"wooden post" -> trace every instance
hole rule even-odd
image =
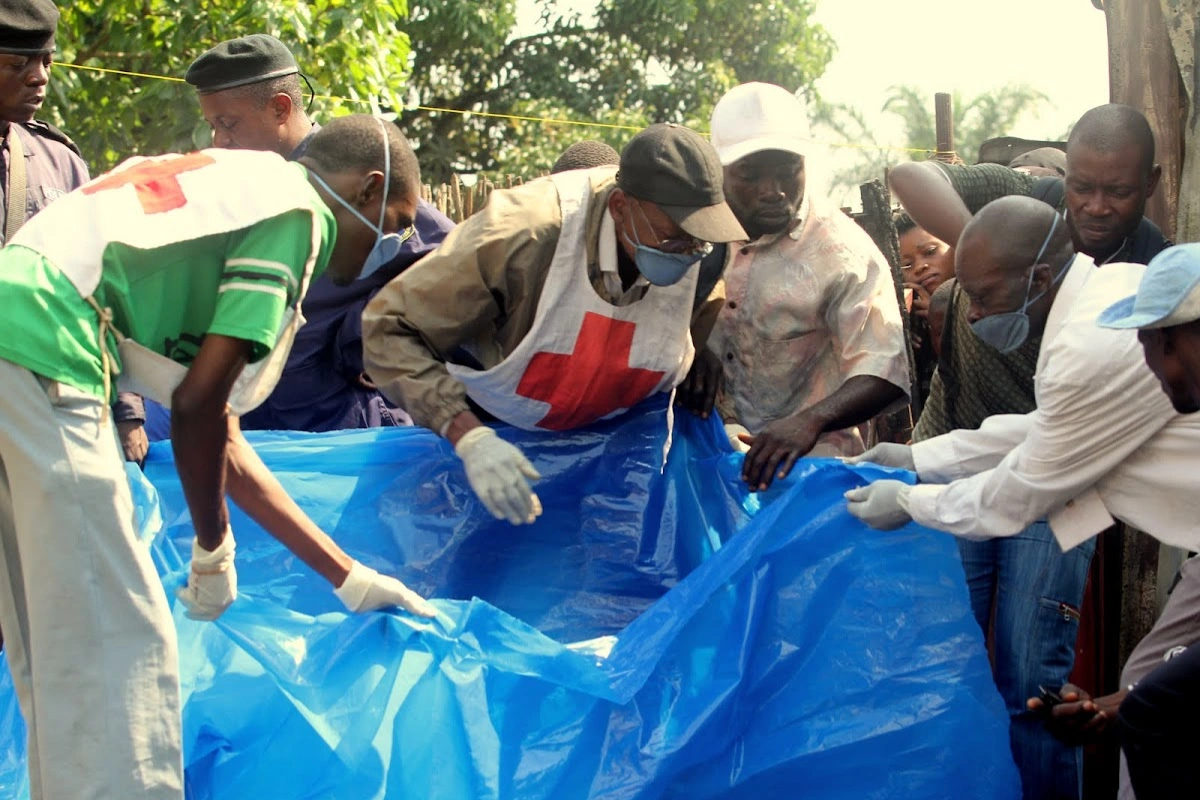
[[[1175,240],[1181,242],[1200,242],[1200,135],[1200,105],[1197,101],[1200,84],[1200,64],[1195,57],[1200,44],[1200,0],[1160,0],[1166,26],[1187,98],[1184,114],[1185,143],[1179,192],[1179,204],[1176,216]]]
[[[909,409],[904,409],[889,416],[888,426],[893,434],[903,435],[902,441],[906,441],[921,410],[921,401],[912,346],[910,317],[904,299],[904,281],[902,277],[898,238],[892,216],[888,190],[880,180],[873,180],[860,186],[863,214],[860,224],[877,245],[889,264],[902,320],[909,375],[912,404]]]
[[[1171,30],[1178,22],[1174,16],[1191,14],[1196,3],[1174,2],[1163,3],[1140,0],[1107,0],[1104,4],[1109,42],[1110,93],[1111,101],[1129,105],[1141,111],[1149,121],[1155,137],[1157,162],[1163,167],[1159,189],[1147,204],[1146,215],[1156,222],[1168,237],[1174,236],[1179,200],[1179,185],[1183,170],[1185,127],[1190,104],[1172,43]],[[1148,536],[1127,527],[1123,540],[1120,631],[1111,633],[1118,643],[1108,651],[1122,664],[1132,648],[1148,631],[1154,620],[1159,544]],[[1163,12],[1164,5],[1172,11],[1171,26]]]
[[[1146,213],[1170,239],[1175,235],[1180,180],[1183,172],[1184,132],[1189,104],[1161,3],[1153,0],[1104,0],[1109,45],[1110,97],[1112,102],[1130,105],[1145,114],[1154,133],[1156,145],[1156,161],[1162,165],[1162,179],[1154,196],[1147,202]],[[1186,13],[1188,4],[1172,3]]]
[[[455,221],[460,223],[466,219],[465,208],[462,195],[462,184],[459,176],[456,172],[452,177],[451,190],[452,200],[455,213]]]
[[[935,94],[935,102],[936,146],[937,151],[935,155],[937,159],[948,163],[954,159],[954,142],[952,97],[950,93],[939,92]]]

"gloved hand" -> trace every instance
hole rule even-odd
[[[891,443],[881,443],[871,448],[861,455],[843,459],[846,464],[855,464],[869,463],[882,466],[900,468],[915,472],[916,468],[911,446]]]
[[[871,527],[880,530],[893,530],[913,521],[908,511],[908,497],[912,487],[902,482],[893,480],[879,480],[867,486],[853,489],[843,494],[847,501],[849,513]]]
[[[729,441],[735,452],[745,453],[749,451],[751,446],[747,443],[740,440],[739,435],[743,435],[750,436],[750,432],[742,425],[735,423],[729,423],[724,425],[724,429]]]
[[[193,541],[191,566],[187,584],[177,591],[176,596],[186,608],[188,617],[195,620],[210,621],[217,619],[237,598],[237,579],[234,565],[235,543],[231,529],[227,527],[221,544],[214,550],[210,552],[202,548],[197,541]]]
[[[433,618],[437,612],[428,602],[394,577],[383,575],[355,560],[347,577],[341,587],[335,588],[334,593],[351,612],[360,613],[391,607],[398,607],[422,617]]]
[[[527,481],[541,479],[540,474],[518,448],[500,439],[492,428],[481,426],[472,429],[461,437],[455,447],[455,452],[462,459],[470,485],[477,495],[494,517],[507,520],[512,524],[532,523],[542,511],[540,502]]]

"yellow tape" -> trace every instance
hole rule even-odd
[[[545,117],[525,116],[439,107],[421,106],[404,106],[405,111],[417,110],[442,113],[451,113],[517,121],[536,122],[546,124],[560,124],[609,129],[640,131],[642,127],[597,122]],[[182,78],[71,63],[55,62],[56,66],[131,77],[153,79],[181,83],[186,82]],[[935,149],[909,148],[869,144],[823,142],[829,146],[849,148],[882,150],[900,152],[931,154],[935,153]],[[335,100],[347,103],[369,104],[369,100],[327,95],[314,95],[315,99]]]
[[[170,81],[173,82],[185,82],[183,78],[179,78],[138,72],[127,71],[93,66],[59,62],[54,62],[54,66],[60,66],[74,69],[87,70],[102,73],[114,74],[135,77]]]

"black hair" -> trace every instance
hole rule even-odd
[[[1045,241],[1045,246],[1040,263],[1058,266],[1065,263],[1074,251],[1069,227],[1057,213],[1053,206],[1023,195],[1011,195],[993,201],[982,208],[964,227],[962,242],[982,236],[988,241],[994,260],[994,265],[1008,272],[1024,271],[1028,268]]]
[[[615,166],[619,165],[620,159],[619,153],[612,147],[603,141],[595,140],[585,140],[574,143],[562,153],[551,169],[551,175],[570,170],[585,169],[611,165]]]
[[[391,164],[389,200],[411,192],[418,193],[421,181],[419,165],[410,143],[396,125],[369,115],[351,115],[334,119],[325,125],[313,136],[303,159],[311,161],[320,169],[331,173],[382,170],[384,163],[380,127],[387,132]]]
[[[292,74],[260,81],[230,90],[238,93],[243,97],[250,100],[259,108],[263,108],[278,94],[286,94],[292,101],[294,109],[303,111],[304,105],[300,81],[298,74]]]
[[[1155,158],[1155,143],[1152,129],[1144,115],[1132,107],[1121,104],[1105,104],[1089,110],[1080,118],[1072,130],[1068,140],[1068,149],[1078,144],[1105,153],[1116,152],[1131,144],[1136,146],[1141,157],[1141,165],[1146,176],[1153,170]]]
[[[902,209],[897,209],[893,214],[893,221],[898,236],[902,236],[917,227],[915,221]]]

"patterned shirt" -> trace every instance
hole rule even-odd
[[[739,423],[755,434],[770,421],[793,415],[829,397],[849,378],[864,374],[881,378],[909,392],[908,362],[900,313],[888,263],[866,233],[838,208],[820,198],[804,199],[797,222],[788,232],[761,238],[740,248],[731,245],[732,259],[726,270],[726,300],[709,344],[724,365],[725,387],[719,410],[726,421]],[[818,443],[818,455],[853,455],[862,451],[862,440],[857,428],[825,434]]]
[[[1041,338],[1032,338],[1012,354],[1003,355],[974,336],[967,319],[969,301],[956,285],[947,321],[954,320],[943,341],[943,351],[931,384],[930,393],[913,434],[913,441],[918,442],[961,428],[977,429],[988,416],[996,414],[1025,414],[1034,410],[1034,374]],[[1059,178],[1038,178],[998,164],[950,165],[936,163],[973,215],[993,200],[1010,195],[1031,196],[1048,203],[1065,214],[1064,182]],[[1154,223],[1143,217],[1136,230],[1106,262],[1146,263],[1156,254],[1170,245]]]

